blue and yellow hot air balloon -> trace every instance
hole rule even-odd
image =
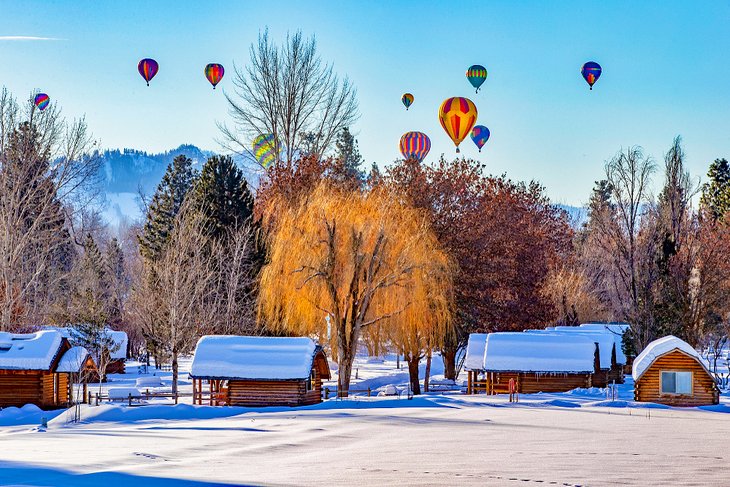
[[[277,153],[276,140],[273,134],[262,134],[253,139],[253,152],[256,159],[264,169],[268,169],[276,160],[278,156]]]
[[[581,69],[581,73],[584,78],[589,85],[591,91],[592,87],[599,78],[601,76],[602,70],[601,66],[595,62],[591,61],[584,64]]]
[[[467,135],[469,135],[476,122],[478,113],[476,107],[472,101],[463,97],[452,97],[444,101],[441,105],[439,111],[439,119],[442,126],[454,143],[456,147],[456,152],[459,153],[459,145]]]
[[[404,159],[412,159],[421,162],[426,157],[430,150],[431,146],[431,142],[428,136],[422,132],[414,131],[403,134],[400,140],[400,151]]]
[[[480,65],[471,65],[466,72],[466,76],[469,81],[476,90],[477,94],[482,84],[486,81],[487,76],[487,71],[485,67]]]
[[[414,96],[410,93],[406,93],[404,94],[403,94],[401,99],[403,104],[406,107],[407,111],[409,107],[410,107],[414,100]]]
[[[471,137],[473,141],[477,146],[480,153],[482,148],[490,137],[490,133],[489,129],[485,126],[481,125],[477,125],[472,129],[471,133]]]

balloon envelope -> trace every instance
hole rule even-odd
[[[149,86],[149,81],[157,74],[159,66],[157,62],[154,59],[146,58],[141,60],[138,64],[138,70],[140,74],[145,80],[147,82],[147,86]]]
[[[471,134],[472,139],[479,149],[480,153],[482,148],[490,137],[490,133],[489,129],[485,126],[481,125],[477,125],[472,129]]]
[[[401,98],[403,105],[406,107],[407,111],[409,107],[410,107],[414,100],[414,96],[410,93],[406,93],[402,95],[402,100]]]
[[[467,78],[474,88],[476,88],[477,93],[487,77],[487,71],[485,67],[480,65],[473,65],[467,69],[466,76]]]
[[[273,134],[262,134],[253,139],[253,149],[254,155],[261,166],[267,169],[277,158],[275,138]]]
[[[460,97],[452,97],[444,101],[440,107],[439,112],[439,119],[442,126],[454,143],[457,149],[457,154],[459,151],[459,145],[470,132],[475,125],[478,113],[476,107],[472,101],[466,98]]]
[[[592,87],[599,78],[601,76],[602,70],[601,66],[595,62],[591,61],[584,64],[581,69],[581,73],[584,78],[589,85],[589,86],[592,91]]]
[[[34,104],[42,111],[48,106],[50,102],[50,97],[46,94],[44,93],[40,93],[35,96],[34,100]]]
[[[224,67],[220,64],[214,63],[210,63],[205,67],[204,72],[206,77],[213,87],[214,90],[216,86],[221,80],[224,75]]]
[[[400,151],[404,158],[405,159],[413,159],[420,162],[426,157],[430,150],[431,146],[431,142],[428,136],[421,132],[413,131],[403,134],[400,140]]]

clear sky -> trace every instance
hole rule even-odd
[[[163,151],[188,142],[218,151],[216,122],[229,120],[222,90],[231,90],[232,64],[246,64],[250,45],[267,25],[274,40],[298,29],[317,38],[320,54],[339,74],[349,76],[358,89],[361,117],[354,128],[365,160],[385,165],[398,157],[399,135],[413,129],[427,133],[434,144],[427,160],[455,156],[453,146],[437,121],[439,102],[450,96],[469,96],[479,108],[478,123],[488,126],[493,134],[480,155],[469,139],[462,144],[464,156],[481,158],[491,172],[521,180],[538,179],[557,203],[584,204],[594,181],[602,176],[604,162],[623,146],[640,145],[660,161],[675,135],[682,134],[692,174],[704,177],[709,163],[717,157],[730,157],[730,61],[730,6],[729,2],[650,1],[466,1],[370,2],[331,1],[303,2],[64,1],[0,0],[0,83],[20,98],[39,88],[61,105],[67,117],[84,115],[103,147]],[[603,65],[603,75],[591,92],[579,73],[581,64],[592,59]],[[150,56],[160,63],[160,71],[148,89],[136,70],[138,60]],[[486,65],[490,75],[478,95],[464,77],[470,64]],[[214,92],[201,72],[208,62],[224,63],[228,73]],[[401,105],[400,95],[408,90],[416,99],[408,113]],[[7,36],[38,36],[58,40],[17,40]]]

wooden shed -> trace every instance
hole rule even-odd
[[[322,401],[322,380],[330,379],[330,371],[324,351],[309,338],[300,337],[203,336],[197,344],[190,375],[193,381],[193,404],[245,406],[295,406],[315,404]],[[208,396],[208,400],[204,402],[204,396]]]
[[[492,333],[487,336],[484,358],[484,370],[486,381],[486,390],[488,394],[508,393],[510,380],[514,381],[516,392],[523,393],[552,392],[562,392],[574,389],[591,387],[595,363],[595,343],[583,336],[566,334],[562,335],[550,334],[504,332],[506,333]]]
[[[653,402],[674,406],[688,407],[719,404],[719,390],[714,379],[696,350],[683,340],[670,335],[652,342],[635,359],[633,365],[633,376],[635,384],[634,396],[636,401]]]
[[[30,334],[20,334],[0,333],[0,407],[16,406],[20,407],[26,404],[33,404],[45,409],[64,407],[73,402],[71,379],[72,358],[78,358],[77,351],[70,355],[66,353],[72,348],[68,340],[59,332],[52,329]],[[83,364],[88,364],[84,357]]]
[[[473,333],[469,335],[464,363],[464,369],[467,373],[467,383],[466,394],[475,394],[480,390],[485,390],[485,382],[481,375],[484,373],[484,353],[486,346],[487,333]]]

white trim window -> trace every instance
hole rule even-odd
[[[691,371],[661,371],[660,378],[660,392],[663,394],[671,394],[692,395],[692,385],[693,379]]]

